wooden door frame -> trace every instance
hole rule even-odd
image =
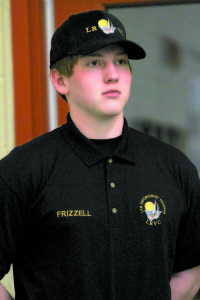
[[[11,0],[11,13],[12,35],[13,70],[14,85],[15,129],[15,144],[19,145],[39,135],[48,130],[47,109],[47,96],[45,47],[45,25],[44,4],[44,0]]]

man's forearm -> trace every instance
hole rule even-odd
[[[200,287],[200,266],[199,266],[192,269],[187,270],[182,272],[173,274],[171,280],[170,284],[171,288],[171,299],[174,300],[193,300],[198,291]]]
[[[12,298],[12,297],[8,292],[3,286],[4,285],[0,284],[0,300],[14,300],[14,298]]]

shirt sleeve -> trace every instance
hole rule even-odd
[[[192,167],[192,172],[187,173],[186,176],[183,191],[183,193],[186,205],[184,206],[186,207],[185,212],[182,217],[180,223],[178,237],[176,243],[176,249],[174,263],[173,273],[182,271],[193,268],[200,265],[200,184],[196,169]]]
[[[14,262],[16,255],[19,250],[23,236],[25,225],[27,211],[28,207],[28,203],[31,195],[30,188],[30,178],[29,174],[27,170],[29,169],[28,160],[24,160],[24,154],[15,150],[14,150],[0,161],[0,278],[3,278],[5,274],[9,271],[10,265]]]
[[[16,252],[20,244],[23,234],[23,223],[25,212],[25,208],[17,194],[13,191],[7,183],[0,177],[0,278],[3,278],[5,274],[9,271],[10,267],[13,262]]]

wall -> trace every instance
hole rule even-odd
[[[164,131],[164,140],[168,142],[170,136],[174,146],[185,152],[195,165],[200,173],[200,100],[200,49],[199,38],[200,24],[199,20],[200,10],[200,3],[195,3],[185,4],[177,5],[143,6],[116,8],[109,9],[110,12],[119,17],[127,29],[127,34],[128,38],[137,42],[142,45],[147,52],[147,56],[144,60],[138,61],[132,61],[133,75],[132,87],[129,102],[124,111],[129,123],[135,127],[137,123],[144,125],[148,124],[154,131],[158,129]]]
[[[113,8],[108,11],[119,17],[127,30],[127,34],[128,38],[137,42],[142,45],[147,52],[147,57],[141,61],[132,61],[133,71],[133,81],[130,100],[125,112],[126,115],[130,120],[135,118],[142,119],[147,118],[168,125],[172,125],[188,130],[187,119],[188,108],[191,104],[191,96],[189,93],[189,86],[192,79],[200,73],[200,49],[199,38],[200,24],[199,20],[200,8],[200,4],[184,4],[182,5],[170,5],[122,8]],[[170,53],[170,47],[172,48]]]
[[[10,7],[10,0],[0,0],[0,63],[0,158],[6,155],[14,146],[14,106],[13,83],[12,60],[11,30]],[[3,280],[1,281],[5,287],[9,290],[12,295],[14,295],[14,287],[12,277],[12,269],[9,274],[5,276]]]
[[[13,89],[13,82],[12,65],[11,42],[11,32],[10,9],[10,0],[0,0],[0,46],[1,44],[0,51],[0,158],[4,156],[13,148],[14,144],[14,112]]]

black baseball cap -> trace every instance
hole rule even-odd
[[[50,69],[55,62],[68,55],[82,55],[91,53],[114,43],[117,43],[124,48],[129,58],[134,60],[143,59],[146,55],[144,49],[136,43],[126,39],[126,32],[124,27],[122,23],[113,15],[106,12],[102,10],[94,10],[71,15],[54,33],[51,40],[50,61]]]

